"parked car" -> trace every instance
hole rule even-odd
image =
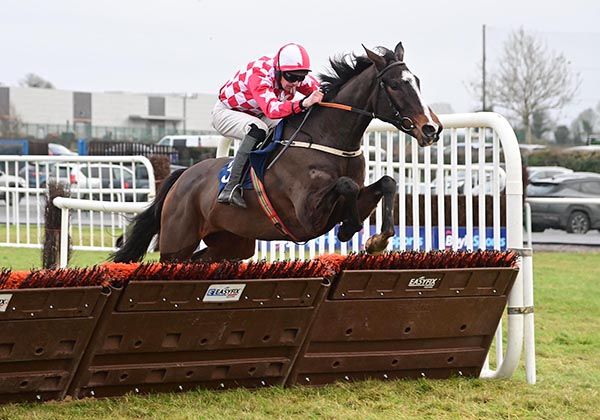
[[[24,185],[27,179],[31,188],[46,188],[48,180],[55,181],[70,186],[72,192],[80,197],[107,200],[111,199],[111,193],[95,193],[88,190],[117,188],[123,190],[133,188],[149,188],[148,172],[145,166],[137,164],[135,168],[136,172],[135,181],[131,167],[105,163],[84,164],[71,162],[65,163],[41,162],[37,165],[29,164],[20,169],[19,175],[23,178]],[[133,194],[121,191],[112,195],[112,199],[116,201],[120,200],[133,201]],[[136,201],[147,201],[147,194],[138,194]]]
[[[539,179],[546,178],[550,178],[554,176],[569,173],[573,173],[573,170],[571,169],[559,166],[528,166],[527,169],[528,181],[530,182]]]
[[[6,174],[5,172],[0,170],[0,200],[4,201],[8,204],[10,200],[14,200],[15,192],[8,190],[18,186],[22,188],[26,188],[26,183],[24,179],[18,176]],[[25,192],[19,192],[19,201],[25,196]]]
[[[547,146],[546,145],[536,144],[519,144],[519,148],[522,154],[528,154],[537,151],[543,150],[547,148]]]
[[[600,152],[600,145],[596,144],[594,145],[588,145],[576,146],[568,148],[564,151],[571,152]]]
[[[123,190],[135,188],[148,188],[149,182],[146,167],[140,166],[136,167],[136,175],[135,179],[131,168],[123,166],[103,163],[98,164],[94,163],[89,165],[80,165],[72,169],[71,176],[75,181],[76,186],[80,188],[103,189],[118,189]],[[121,191],[113,194],[112,199],[115,201],[133,201],[133,194]],[[135,201],[147,201],[147,194],[138,194]],[[110,200],[112,196],[108,193],[102,193],[101,200]],[[96,198],[94,193],[92,193],[92,198]],[[96,195],[100,198],[100,192]]]
[[[46,178],[43,169],[42,164],[37,166],[29,163],[25,163],[25,164],[19,171],[19,176],[28,182],[29,187],[32,188],[40,187],[45,182]]]
[[[473,167],[471,174],[471,195],[480,195],[481,186],[480,184],[478,167]],[[485,171],[484,189],[483,194],[486,195],[492,195],[494,191],[494,174],[489,169]],[[466,171],[462,168],[457,174],[457,193],[463,196],[466,192]],[[497,173],[498,179],[498,187],[500,192],[504,191],[506,184],[506,174],[504,170],[500,168]],[[453,185],[451,173],[446,173],[444,177],[445,182],[444,191],[444,195],[452,194],[452,189]],[[432,193],[437,194],[437,185],[438,181],[435,177],[431,183]]]
[[[39,162],[39,164],[27,163],[19,170],[19,176],[28,182],[29,188],[46,188],[48,179],[64,183],[65,184],[74,184],[77,182],[75,175],[71,175],[72,172],[78,165],[74,163]]]
[[[48,155],[55,156],[76,156],[79,154],[77,153],[72,151],[66,147],[60,144],[54,143],[48,143]]]
[[[196,135],[171,135],[161,138],[156,144],[162,146],[181,147],[200,147],[200,136]]]
[[[194,147],[192,148],[201,147],[216,148],[223,137],[219,135],[168,135],[160,139],[157,144],[162,146],[181,147]]]
[[[600,229],[600,204],[579,204],[567,202],[563,203],[531,203],[532,219],[532,230],[539,233],[547,228],[552,228],[565,230],[569,233],[577,233],[582,234],[587,232],[591,229]],[[600,174],[581,172],[574,172],[555,176],[551,178],[539,179],[535,180],[528,185],[526,191],[528,197],[546,197],[579,198],[583,197],[600,198]]]

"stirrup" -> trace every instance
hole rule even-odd
[[[243,208],[247,208],[247,206],[243,197],[243,190],[242,185],[238,184],[232,190],[229,197],[229,204],[235,207]],[[236,191],[238,190],[238,187],[240,191]]]
[[[224,197],[222,196],[224,192],[227,193],[225,188],[217,198],[217,202],[221,203],[226,204],[232,205],[236,207],[245,208],[247,207],[245,202],[243,198],[243,189],[241,184],[237,184],[230,190],[228,195]],[[240,189],[239,196],[235,195],[238,189]]]

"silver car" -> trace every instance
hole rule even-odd
[[[591,229],[600,229],[600,204],[579,203],[569,202],[569,198],[600,198],[600,173],[574,172],[555,176],[551,178],[547,178],[530,181],[526,191],[528,197],[551,197],[564,198],[561,203],[531,203],[532,219],[532,231],[539,232],[549,228],[565,230],[569,233],[577,233],[582,234],[587,232]]]

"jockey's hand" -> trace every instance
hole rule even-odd
[[[316,103],[320,103],[323,99],[323,93],[319,90],[315,90],[307,97],[303,99],[303,104],[305,108],[309,108],[310,107]]]
[[[319,89],[323,94],[327,94],[331,88],[331,84],[327,82],[322,82],[319,87]]]

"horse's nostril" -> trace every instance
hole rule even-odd
[[[437,127],[431,124],[425,124],[424,126],[423,124],[422,130],[423,134],[428,137],[433,137],[437,132]]]

